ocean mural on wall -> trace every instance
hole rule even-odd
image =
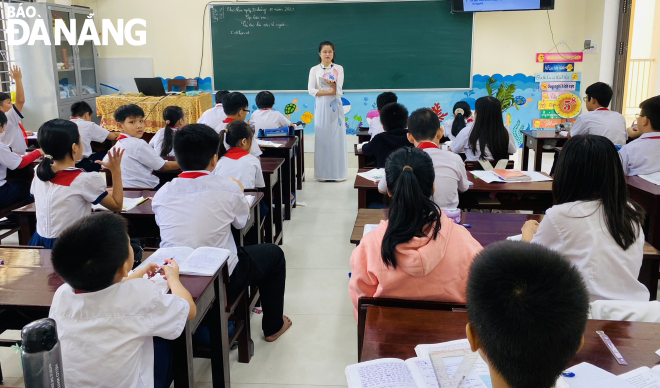
[[[531,129],[533,119],[538,118],[538,102],[541,98],[538,85],[533,76],[521,74],[509,75],[494,74],[490,75],[473,75],[472,89],[467,91],[411,92],[397,92],[398,101],[408,108],[410,112],[422,107],[431,108],[442,121],[453,118],[452,107],[458,101],[466,101],[473,109],[477,98],[489,95],[496,97],[503,103],[503,119],[512,132],[518,144],[522,145],[522,135],[519,131]],[[342,99],[347,134],[354,134],[360,127],[368,127],[371,120],[378,115],[376,108],[376,99],[379,92],[346,92]],[[291,121],[303,121],[306,125],[305,134],[314,134],[314,98],[306,93],[285,93],[275,92],[275,109],[288,115]],[[212,91],[211,77],[198,78],[199,91]],[[246,93],[252,111],[257,109],[254,101],[256,94]],[[163,79],[165,86],[168,79]],[[175,79],[182,79],[185,77],[175,77]]]

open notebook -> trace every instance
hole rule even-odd
[[[124,197],[123,202],[122,211],[127,211],[131,210],[144,202],[150,199],[143,197],[134,198],[130,198]],[[108,209],[99,203],[100,204],[92,205],[92,211],[108,211]]]
[[[635,388],[660,388],[660,365],[657,365],[652,368],[646,367],[641,367],[618,376],[623,379],[631,386]]]
[[[213,276],[228,258],[231,252],[226,249],[211,247],[202,247],[195,249],[187,247],[172,247],[170,248],[160,248],[141,263],[140,267],[152,262],[160,266],[164,265],[164,260],[169,259],[173,259],[179,266],[180,274],[188,275]]]

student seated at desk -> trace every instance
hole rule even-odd
[[[408,138],[416,147],[425,151],[432,158],[435,175],[434,181],[435,189],[432,199],[441,209],[452,210],[458,208],[459,201],[458,192],[464,192],[470,187],[464,163],[460,157],[450,152],[441,150],[439,146],[439,141],[444,135],[437,115],[431,110],[427,108],[421,108],[412,113],[408,121]],[[387,194],[387,181],[386,176],[378,184],[379,193]]]
[[[108,152],[93,152],[91,144],[92,141],[101,143],[107,140],[116,140],[117,134],[109,131],[91,121],[91,114],[94,112],[87,102],[83,101],[78,101],[71,105],[71,121],[77,125],[80,134],[83,150],[82,155],[82,159],[76,163],[76,168],[81,168],[88,172],[99,172],[102,166],[95,161],[102,160]]]
[[[118,150],[123,150],[125,154],[121,167],[124,188],[156,188],[160,182],[159,178],[153,174],[153,170],[168,171],[177,170],[179,167],[176,161],[167,161],[160,157],[156,151],[142,138],[145,126],[144,117],[144,112],[138,105],[130,104],[118,107],[114,114],[114,118],[121,132],[113,149]],[[108,155],[103,162],[108,162]],[[113,176],[113,185],[115,181]]]
[[[464,303],[468,270],[473,258],[482,248],[464,227],[456,224],[441,212],[437,205],[430,199],[433,195],[435,174],[432,159],[427,153],[415,148],[404,148],[392,152],[386,166],[388,193],[391,197],[389,219],[381,221],[376,229],[366,234],[351,255],[350,263],[352,274],[349,284],[349,293],[354,306],[354,313],[357,320],[358,299],[363,296],[371,297],[396,298]]]
[[[123,204],[123,194],[121,165],[123,150],[111,150],[106,157],[106,162],[96,161],[110,170],[114,184],[111,192],[107,190],[105,179],[97,172],[87,172],[75,167],[75,161],[80,160],[83,149],[77,125],[68,120],[54,119],[43,124],[38,131],[38,139],[45,155],[43,160],[36,169],[37,180],[33,178],[30,191],[34,198],[34,205],[36,213],[36,231],[29,241],[28,246],[41,246],[50,249],[63,230],[91,213],[91,204],[100,204],[112,211],[121,212]]]
[[[443,121],[444,135],[451,141],[455,140],[456,136],[466,127],[470,127],[474,124],[474,120],[472,116],[472,112],[468,103],[464,101],[457,101],[453,108],[453,115],[454,119]]]
[[[185,246],[195,248],[206,246],[224,248],[232,251],[228,261],[230,276],[227,292],[230,299],[236,296],[248,286],[259,287],[263,311],[262,329],[267,342],[273,342],[291,326],[291,321],[283,315],[286,268],[284,253],[277,245],[265,244],[246,246],[237,251],[231,229],[232,225],[239,230],[246,225],[251,210],[240,183],[231,178],[225,178],[211,174],[217,164],[220,139],[210,127],[200,124],[191,124],[179,130],[173,140],[176,157],[183,171],[178,177],[165,184],[154,196],[152,206],[161,235],[161,247]]]
[[[396,103],[391,103],[384,106],[380,113],[380,118],[384,131],[376,136],[362,147],[362,152],[366,157],[376,157],[376,167],[381,168],[385,167],[385,163],[387,158],[392,152],[401,147],[411,147],[412,145],[408,140],[407,136],[408,132],[407,129],[408,111],[403,105]]]
[[[21,112],[26,101],[22,81],[22,72],[18,66],[12,66],[9,70],[8,74],[15,82],[16,89],[15,98],[15,104],[11,103],[11,95],[8,93],[0,92],[0,109],[7,116],[8,122],[6,127],[4,133],[0,135],[0,141],[10,147],[13,152],[21,154],[25,153],[27,149],[27,136],[32,134],[32,132],[26,132],[20,122],[24,117]]]
[[[224,131],[229,123],[236,120],[244,121],[250,112],[248,108],[248,100],[241,92],[233,92],[224,96],[223,101],[223,108],[227,116],[220,125],[215,128],[215,131],[219,134]],[[256,157],[260,156],[262,152],[258,144],[258,139],[257,132],[255,131],[251,146],[250,153]],[[230,149],[229,145],[225,142],[223,142],[225,149]]]
[[[395,93],[391,92],[384,92],[378,95],[376,103],[379,116],[373,118],[369,125],[369,130],[368,132],[372,139],[377,135],[384,132],[380,117],[380,113],[384,106],[390,103],[394,103],[398,102],[398,98]]]
[[[31,163],[43,155],[43,152],[39,149],[23,156],[13,153],[8,145],[0,142],[0,208],[5,208],[20,201],[27,199],[30,195],[30,182],[26,180],[24,181],[10,182],[6,181],[7,169],[14,170],[30,167]],[[5,131],[8,121],[6,115],[0,110],[0,135]]]
[[[223,90],[215,93],[215,99],[216,105],[212,108],[206,110],[198,120],[197,123],[200,124],[204,124],[214,128],[218,127],[227,117],[224,111],[222,103],[225,95],[229,94],[229,91]]]
[[[470,270],[467,286],[467,311],[468,321],[466,332],[472,351],[478,351],[489,367],[493,388],[514,388],[519,387],[554,388],[557,380],[584,343],[584,334],[589,308],[588,295],[581,275],[572,264],[553,251],[538,245],[518,242],[505,241],[490,244],[475,258]]]
[[[640,135],[639,138],[623,146],[619,151],[620,156],[625,174],[629,176],[652,174],[660,171],[660,96],[656,96],[643,101],[640,105],[641,111],[637,120],[637,131]]]
[[[644,234],[642,230],[644,211],[639,205],[628,199],[627,188],[620,160],[613,143],[605,137],[597,135],[577,135],[566,142],[559,157],[553,183],[553,195],[557,204],[548,210],[540,224],[533,220],[527,221],[522,229],[522,240],[540,244],[559,252],[576,266],[585,279],[591,300],[616,300],[649,301],[649,290],[637,280],[643,260]]]
[[[170,387],[172,380],[172,352],[169,340],[175,340],[183,331],[187,322],[196,316],[196,306],[190,294],[180,282],[178,264],[173,260],[167,260],[161,271],[166,278],[172,294],[165,294],[150,280],[143,278],[144,274],[152,276],[158,268],[155,263],[150,263],[128,275],[134,263],[133,252],[129,243],[126,220],[119,216],[105,211],[82,219],[64,230],[51,252],[54,271],[66,282],[56,290],[48,316],[55,320],[61,348],[64,382],[67,387]]]
[[[163,158],[169,156],[174,156],[173,145],[173,135],[175,131],[181,128],[186,124],[183,109],[178,106],[167,106],[163,112],[163,119],[166,123],[165,127],[157,131],[148,144]]]
[[[238,180],[245,189],[263,188],[265,185],[260,160],[248,152],[250,149],[253,138],[253,132],[250,126],[243,121],[233,121],[227,126],[226,130],[221,133],[221,139],[231,146],[227,151],[222,145],[220,149],[220,158],[212,174],[227,178],[231,177]]]
[[[281,113],[273,109],[275,101],[274,95],[268,91],[262,91],[257,94],[255,100],[258,110],[252,113],[249,123],[252,124],[257,132],[263,129],[275,129],[287,126],[295,128],[295,125]]]
[[[613,92],[609,85],[602,82],[598,82],[589,86],[585,91],[586,95],[584,99],[587,111],[578,116],[569,133],[568,137],[587,134],[598,135],[606,137],[616,145],[622,146],[626,144],[627,134],[627,130],[625,118],[618,112],[612,111],[607,108],[612,100]]]
[[[452,142],[450,147],[451,151],[457,154],[465,150],[466,161],[470,161],[487,160],[496,162],[503,159],[508,160],[510,155],[515,153],[518,148],[512,133],[506,128],[503,121],[500,101],[493,97],[486,96],[476,100],[475,107],[477,112],[476,119],[473,126],[460,131],[456,137]]]

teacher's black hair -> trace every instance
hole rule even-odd
[[[508,130],[505,126],[502,116],[501,103],[497,98],[489,96],[478,98],[475,104],[477,114],[474,126],[469,136],[468,147],[475,153],[480,153],[479,159],[485,160],[485,149],[488,148],[494,160],[496,161],[509,158],[508,150],[509,138]]]
[[[329,46],[332,48],[333,52],[333,56],[332,63],[335,63],[335,48],[333,43],[329,41],[324,41],[319,44],[318,54],[319,53],[321,52],[323,47],[325,46]],[[323,62],[322,61],[319,55],[319,62]]]

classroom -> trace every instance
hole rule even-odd
[[[660,388],[660,140],[660,57],[660,0],[1,0],[0,5],[0,388],[82,387],[297,388]]]

